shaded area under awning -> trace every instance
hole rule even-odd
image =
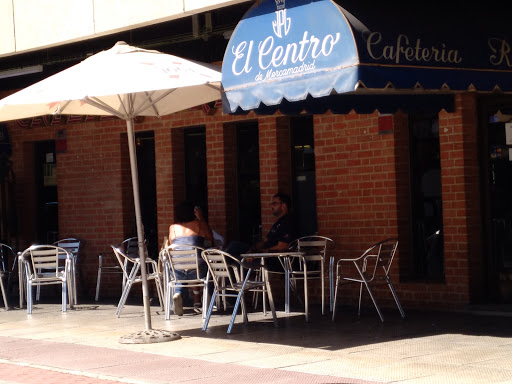
[[[260,115],[271,115],[279,111],[284,114],[294,115],[304,112],[311,114],[323,114],[329,111],[336,114],[347,114],[353,110],[359,114],[371,114],[377,110],[381,113],[393,113],[399,110],[407,114],[418,113],[437,113],[442,110],[453,113],[455,109],[454,94],[439,94],[435,95],[427,94],[400,95],[394,94],[360,94],[348,93],[346,94],[335,94],[319,98],[315,98],[310,95],[304,100],[294,102],[290,102],[285,99],[278,105],[267,106],[261,103],[254,111]],[[250,112],[239,108],[231,114],[246,114]]]

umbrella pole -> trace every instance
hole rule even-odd
[[[126,119],[131,170],[134,202],[136,218],[137,233],[139,250],[139,255],[141,263],[141,274],[145,324],[145,330],[124,336],[119,339],[119,342],[125,344],[138,344],[157,343],[176,340],[181,338],[180,334],[164,330],[153,330],[151,323],[150,303],[145,261],[144,233],[143,228],[140,204],[137,164],[136,160],[135,141],[133,123],[133,119]]]
[[[145,326],[146,330],[152,330],[151,320],[149,292],[147,281],[145,257],[144,236],[140,204],[140,199],[137,167],[135,145],[135,141],[133,125],[133,119],[126,119],[127,129],[129,153],[132,181],[137,231],[139,254],[141,265],[142,292],[143,296],[143,301],[145,320]]]

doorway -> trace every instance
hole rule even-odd
[[[491,250],[491,258],[487,260],[488,300],[512,304],[512,198],[512,149],[512,125],[492,115],[487,125],[487,149],[484,164],[487,171],[486,185],[484,196],[486,195],[489,229],[487,240]],[[512,119],[512,115],[508,115],[510,119]]]
[[[34,158],[35,162],[34,167],[35,172],[36,226],[36,242],[43,244],[51,244],[59,239],[58,214],[57,174],[55,145],[55,141],[50,141],[43,141],[34,143]]]

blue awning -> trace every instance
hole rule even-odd
[[[359,100],[367,100],[376,109],[414,109],[414,100],[403,95],[423,94],[422,100],[433,108],[448,109],[453,106],[453,91],[512,92],[512,72],[507,54],[511,51],[507,38],[481,37],[457,40],[451,34],[424,36],[425,31],[401,33],[399,24],[389,28],[372,30],[331,0],[262,0],[250,9],[236,27],[226,49],[222,66],[223,100],[224,111],[228,113],[242,113],[252,110],[265,114],[279,109],[286,113],[301,111],[357,109]],[[373,96],[362,99],[348,95]]]

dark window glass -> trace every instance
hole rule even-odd
[[[258,124],[256,122],[237,125],[237,176],[238,220],[239,239],[247,243],[252,244],[261,238],[261,208],[260,189],[259,166],[259,151]]]
[[[191,128],[185,129],[184,137],[185,143],[185,177],[186,199],[192,201],[196,204],[202,207],[206,220],[208,217],[208,203],[207,180],[206,145],[205,127]]]
[[[305,116],[291,118],[292,155],[293,157],[292,167],[293,181],[293,208],[294,216],[297,221],[297,229],[299,237],[318,233],[317,232],[316,189],[315,174],[315,165],[314,142],[313,120],[312,116]]]
[[[416,115],[410,117],[411,206],[413,231],[412,240],[413,274],[417,279],[442,280],[444,276],[443,243],[443,229],[440,156],[439,133],[439,127],[437,115],[433,116],[422,116]]]

